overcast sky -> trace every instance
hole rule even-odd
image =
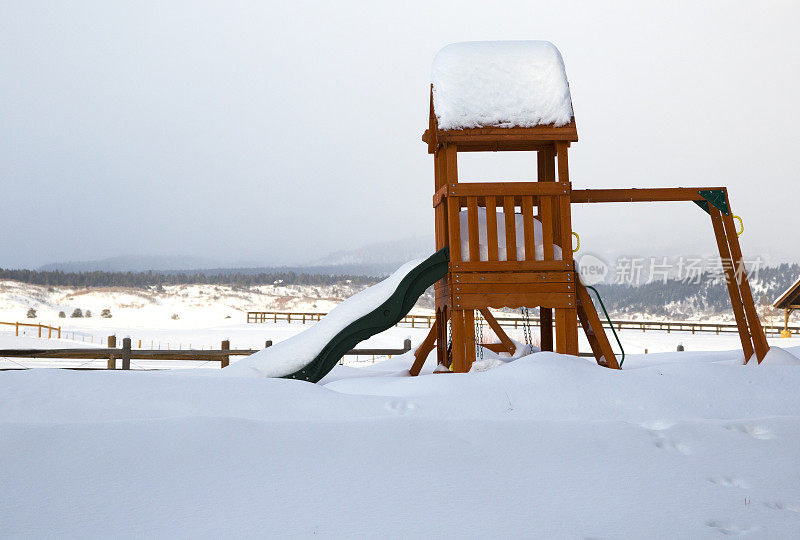
[[[0,267],[34,267],[48,262],[93,259],[128,254],[204,256],[234,263],[278,264],[313,260],[335,250],[433,233],[433,163],[419,137],[427,125],[430,66],[435,53],[447,43],[466,40],[547,39],[559,46],[567,68],[580,139],[570,150],[571,179],[575,188],[728,185],[734,211],[745,219],[744,253],[773,261],[800,260],[800,231],[797,220],[800,171],[800,43],[798,2],[469,2],[162,2],[0,2]],[[581,234],[582,250],[649,254],[708,253],[714,248],[709,218],[691,203],[574,206],[574,229]],[[460,159],[461,177],[474,180],[534,180],[535,155],[467,154]]]

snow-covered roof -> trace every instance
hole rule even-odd
[[[782,293],[774,303],[773,307],[781,309],[800,304],[800,278],[792,284],[787,290]]]
[[[483,127],[529,127],[552,124],[562,126],[570,122],[573,115],[569,86],[561,54],[553,44],[547,41],[475,41],[450,44],[439,51],[434,60],[432,68],[433,101],[439,129],[448,130]]]

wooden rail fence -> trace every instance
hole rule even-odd
[[[231,356],[248,356],[259,351],[255,349],[231,349],[229,340],[222,341],[219,350],[183,350],[137,349],[132,348],[130,338],[123,338],[121,348],[116,347],[116,336],[108,336],[108,348],[72,348],[50,349],[0,349],[0,358],[64,359],[77,360],[107,360],[107,369],[117,369],[117,359],[121,362],[120,369],[129,370],[131,366],[131,360],[172,361],[211,361],[220,362],[220,368],[228,367]],[[405,339],[402,348],[373,348],[353,349],[344,354],[359,356],[390,356],[403,354],[411,350],[411,339]],[[265,348],[272,346],[272,341],[265,341]],[[6,369],[21,369],[19,368],[2,368]]]
[[[0,325],[15,326],[15,335],[19,337],[19,331],[20,327],[30,327],[38,329],[38,337],[41,338],[43,330],[47,330],[47,337],[48,339],[53,337],[53,332],[56,332],[58,340],[61,338],[61,327],[55,327],[38,323],[3,322],[0,322]]]
[[[723,323],[691,321],[654,321],[632,320],[612,320],[613,325],[618,331],[623,330],[653,330],[671,332],[712,332],[717,334],[724,333],[737,333],[738,329],[736,323]],[[261,323],[285,321],[289,323],[296,322],[304,324],[319,321],[327,313],[307,312],[292,312],[264,311],[264,312],[247,312],[247,323]],[[430,328],[435,319],[435,315],[409,314],[398,323],[413,328]],[[497,314],[495,318],[501,326],[517,328],[522,327],[525,323],[525,319],[520,316],[504,316]],[[767,333],[773,332],[777,334],[784,329],[783,325],[763,325]],[[789,331],[794,334],[800,335],[800,326],[790,326]],[[530,317],[530,322],[535,325],[539,324],[539,317]],[[609,328],[608,321],[602,320],[603,326]]]

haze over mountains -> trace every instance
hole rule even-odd
[[[150,271],[167,273],[184,272],[195,272],[221,274],[237,272],[241,273],[282,272],[292,271],[300,273],[381,276],[390,273],[405,262],[430,255],[434,247],[433,237],[420,236],[400,240],[372,244],[350,250],[342,250],[296,265],[266,265],[243,261],[233,263],[216,259],[187,256],[148,256],[126,255],[96,260],[52,263],[41,266],[38,270],[45,271],[84,272],[98,271],[111,272],[145,272]]]

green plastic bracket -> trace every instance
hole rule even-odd
[[[725,190],[718,189],[714,190],[698,190],[698,194],[703,197],[704,201],[692,201],[706,212],[710,214],[710,210],[709,203],[726,215],[730,215],[730,210],[728,206]]]
[[[300,370],[285,376],[283,378],[302,380],[317,383],[332,370],[345,353],[362,341],[393,326],[405,317],[425,290],[447,274],[449,259],[449,248],[443,248],[432,255],[409,272],[400,283],[390,298],[374,310],[351,323],[332,338],[317,356]]]

